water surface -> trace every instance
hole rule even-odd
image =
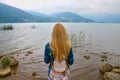
[[[44,51],[44,45],[48,42],[50,41],[51,34],[53,26],[56,23],[2,23],[0,26],[1,27],[5,25],[12,25],[14,29],[12,30],[0,30],[0,54],[5,54],[18,51],[18,52],[21,51],[31,50],[38,54],[43,55]],[[119,50],[120,44],[120,36],[119,38],[120,32],[120,25],[118,22],[117,24],[111,23],[63,23],[67,30],[69,35],[72,35],[70,34],[75,33],[77,36],[82,30],[85,35],[84,43],[90,43],[92,44],[87,46],[91,48],[91,51],[103,51],[112,53],[116,54],[120,54],[120,48]]]

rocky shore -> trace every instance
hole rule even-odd
[[[100,67],[100,71],[102,79],[105,80],[120,80],[120,67],[114,67],[111,65],[107,63],[108,64],[105,64]]]
[[[88,49],[83,49],[78,46],[79,47],[73,47],[74,55],[75,59],[74,63],[71,67],[71,80],[120,80],[120,65],[118,61],[119,58],[120,60],[120,55],[115,55],[111,54],[108,52],[100,52],[98,53],[89,51]],[[33,52],[35,51],[28,51],[24,52],[16,52],[5,55],[6,56],[8,56],[5,58],[9,58],[11,59],[9,65],[2,69],[0,69],[0,80],[47,80],[47,75],[48,65],[46,65],[43,61],[43,55],[40,55],[36,53]],[[6,74],[2,75],[4,74],[1,75],[1,72],[4,71],[5,68]],[[15,67],[16,66],[11,66],[14,64],[18,64],[19,61],[19,65]],[[1,58],[0,56],[0,60],[3,60],[4,58],[4,56],[2,56]],[[10,63],[13,62],[15,63]],[[116,67],[118,68],[115,68]]]
[[[6,76],[10,74],[16,74],[16,73],[13,68],[17,67],[18,65],[18,61],[13,57],[8,56],[4,55],[5,56],[0,56],[0,77],[2,77]]]

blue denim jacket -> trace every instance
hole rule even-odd
[[[48,42],[45,46],[44,57],[44,61],[46,64],[49,64],[49,65],[48,76],[49,76],[51,68],[52,68],[51,63],[50,65],[49,63],[52,61],[53,63],[54,59],[54,58],[51,52],[50,46]],[[68,65],[72,65],[74,61],[74,57],[73,52],[71,47],[70,50],[68,57]]]

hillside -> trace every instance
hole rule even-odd
[[[28,11],[29,13],[35,16],[43,17],[41,16],[43,16],[50,19],[50,22],[95,22],[93,20],[86,18],[83,17],[77,14],[70,12],[66,12],[56,13],[51,15],[47,15],[37,12],[32,11]]]
[[[57,21],[60,22],[58,21],[69,22],[95,22],[93,20],[85,18],[77,14],[70,12],[60,12],[62,13],[57,13],[53,15],[52,14],[53,20],[53,21]]]
[[[26,22],[30,21],[31,22],[35,21],[34,16],[28,13],[27,13],[24,11],[20,9],[13,7],[0,3],[0,22]]]
[[[32,11],[25,11],[11,6],[4,4],[0,3],[0,23],[10,23],[25,22],[94,22],[93,20],[85,18],[77,14],[70,12],[64,12],[58,13],[51,15],[47,15]]]
[[[12,22],[41,22],[48,21],[50,20],[45,17],[43,16],[39,17],[41,16],[38,17],[28,13],[28,12],[25,11],[11,6],[9,6],[5,4],[0,3],[0,22],[3,23],[1,22],[5,23],[9,22],[7,23]]]
[[[92,20],[94,20],[96,22],[111,23],[120,23],[120,15],[118,14],[90,14],[86,15],[83,15],[88,18],[92,18]],[[99,17],[99,15],[100,15],[100,16]]]

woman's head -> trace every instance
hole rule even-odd
[[[55,26],[54,26],[51,38],[50,46],[52,50],[52,53],[55,59],[59,61],[60,61],[67,58],[69,51],[71,46],[70,41],[69,39],[65,28],[62,24],[58,23],[59,24],[55,24]]]

